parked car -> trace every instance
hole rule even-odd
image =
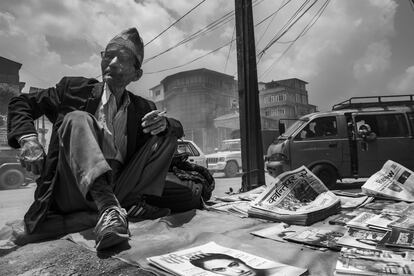
[[[18,188],[25,184],[25,180],[27,174],[25,170],[20,164],[18,160],[17,155],[18,151],[7,146],[0,146],[0,189],[13,189]]]
[[[242,165],[241,156],[241,148],[240,139],[230,139],[226,140],[223,140],[219,149],[217,149],[215,153],[210,154],[206,155],[207,158],[208,170],[213,173],[216,172],[224,172],[226,177],[234,177],[238,174],[240,169]]]
[[[328,186],[332,188],[336,186],[337,179],[346,178],[359,178],[368,177],[380,170],[384,163],[388,160],[392,160],[414,171],[414,95],[395,95],[393,96],[355,97],[333,106],[332,111],[314,113],[303,116],[295,122],[285,131],[282,122],[279,127],[280,135],[277,142],[269,146],[267,154],[267,170],[273,175],[305,165]]]
[[[189,154],[189,156],[187,160],[192,163],[205,167],[207,167],[206,157],[204,153],[202,151],[193,141],[189,140],[185,140],[179,139],[178,141],[177,152],[179,153],[183,153],[185,152]]]

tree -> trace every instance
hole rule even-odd
[[[19,93],[19,91],[17,87],[13,87],[13,85],[5,83],[0,83],[0,114],[7,114],[8,104],[10,100],[13,96],[17,96]]]

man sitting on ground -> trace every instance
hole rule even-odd
[[[21,149],[20,159],[22,164],[27,170],[40,175],[37,181],[35,199],[25,216],[26,231],[33,234],[40,225],[46,223],[50,213],[64,215],[93,210],[99,214],[95,229],[97,250],[103,250],[129,239],[128,220],[155,219],[169,214],[171,209],[154,207],[145,201],[145,197],[162,199],[167,172],[177,145],[177,138],[183,137],[183,128],[179,121],[164,116],[155,108],[155,104],[126,90],[127,85],[140,79],[143,72],[141,68],[144,52],[143,42],[136,28],[130,28],[111,39],[102,54],[101,66],[103,82],[81,77],[64,77],[56,86],[31,94],[23,94],[12,99],[9,104],[8,123],[8,139],[10,146]],[[53,123],[53,127],[47,156],[38,140],[34,123],[36,119],[44,115]],[[85,229],[89,225],[80,225],[77,231]]]

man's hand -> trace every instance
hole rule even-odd
[[[166,112],[158,110],[153,110],[145,115],[142,119],[142,125],[144,134],[145,133],[149,133],[152,135],[156,135],[166,130],[167,128],[167,119],[162,115]]]
[[[20,142],[21,147],[19,157],[21,165],[28,171],[34,174],[40,174],[43,168],[44,162],[45,153],[43,147],[35,136],[33,137],[23,138]]]

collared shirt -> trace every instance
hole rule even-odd
[[[99,124],[102,128],[104,136],[102,150],[106,159],[115,159],[123,163],[125,159],[127,150],[126,122],[127,120],[127,109],[130,103],[130,99],[128,93],[125,92],[121,100],[121,104],[119,108],[117,108],[116,99],[110,90],[107,84],[105,83],[101,101],[95,115]]]

